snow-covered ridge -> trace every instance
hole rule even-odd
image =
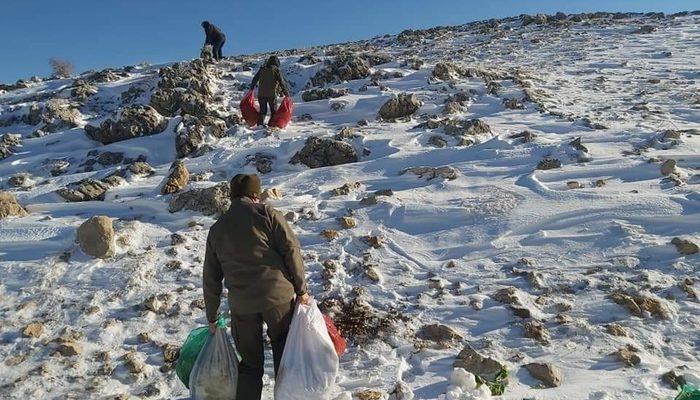
[[[699,379],[698,285],[700,230],[700,96],[700,16],[697,12],[667,16],[659,14],[608,14],[525,16],[415,31],[350,43],[278,52],[296,101],[295,121],[283,131],[248,129],[236,109],[256,69],[271,53],[234,57],[215,64],[200,60],[155,66],[139,66],[85,73],[74,79],[38,80],[0,87],[0,190],[7,192],[0,199],[0,356],[3,360],[0,387],[7,398],[186,398],[187,392],[171,369],[177,348],[191,329],[204,322],[201,294],[201,263],[207,230],[226,203],[226,181],[239,172],[260,173],[272,204],[286,213],[304,246],[311,291],[352,342],[342,361],[337,398],[486,398],[488,392],[473,390],[471,379],[468,354],[494,359],[495,371],[480,371],[484,378],[503,367],[509,372],[503,399],[671,398],[675,393],[661,376],[671,371],[689,381]],[[99,214],[113,220],[93,220],[82,232],[114,231],[109,249],[80,247],[80,225]],[[547,363],[559,378],[538,376]],[[271,398],[272,378],[267,375],[266,398]],[[104,259],[86,254],[105,250]]]

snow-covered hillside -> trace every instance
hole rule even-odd
[[[227,181],[237,173],[260,173],[272,204],[286,213],[303,245],[311,291],[350,339],[334,398],[393,399],[474,398],[449,383],[455,364],[490,379],[505,366],[509,375],[503,399],[672,399],[671,378],[700,384],[700,254],[700,12],[673,15],[609,14],[526,16],[414,31],[359,42],[277,52],[294,93],[296,119],[284,130],[249,129],[241,122],[238,106],[257,68],[270,54],[234,57],[212,65],[202,60],[157,66],[138,66],[82,74],[74,79],[35,80],[2,86],[0,96],[0,230],[0,397],[11,399],[187,398],[187,391],[172,371],[178,348],[192,328],[205,323],[200,283],[206,231],[226,204]],[[533,376],[544,370],[530,363],[550,363],[554,376]],[[269,361],[264,398],[273,398]],[[94,219],[78,233],[78,227],[94,215],[113,219]]]

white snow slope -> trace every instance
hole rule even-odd
[[[279,53],[285,73],[293,84],[296,117],[309,113],[311,120],[295,120],[283,131],[270,132],[234,124],[223,138],[206,137],[210,151],[183,159],[191,174],[212,171],[187,188],[212,186],[242,172],[257,172],[246,158],[258,152],[274,156],[272,171],[261,176],[265,187],[278,187],[284,195],[273,206],[302,215],[293,225],[303,245],[311,291],[319,301],[335,297],[367,303],[371,314],[395,316],[369,337],[352,338],[332,398],[388,398],[398,384],[404,389],[392,398],[445,399],[454,358],[466,343],[505,364],[510,376],[503,399],[669,399],[677,393],[661,381],[661,374],[684,364],[688,381],[700,375],[700,304],[697,299],[700,255],[681,255],[670,242],[676,236],[700,243],[700,15],[601,15],[538,25],[512,18],[377,38],[365,41]],[[70,96],[73,79],[41,80],[0,94],[0,133],[20,133],[23,144],[0,163],[0,184],[28,210],[29,216],[0,219],[0,397],[9,399],[188,398],[187,390],[163,360],[162,344],[181,345],[190,330],[204,323],[204,312],[190,303],[201,298],[201,265],[207,231],[216,218],[192,211],[168,212],[171,195],[160,195],[160,185],[175,158],[175,130],[182,117],[174,116],[163,133],[104,145],[87,138],[82,126],[97,124],[127,104],[146,104],[159,79],[157,66],[137,66],[111,82],[97,84],[98,92],[81,105],[79,126],[32,138],[36,127],[11,118],[26,114],[32,104]],[[149,177],[127,175],[126,183],[108,190],[105,201],[65,202],[54,190],[92,175],[103,176],[117,168],[95,164],[92,172],[80,167],[94,149],[147,157],[156,174]],[[330,85],[350,91],[339,98],[304,102],[300,94],[310,77],[341,51],[389,55],[370,70],[378,75]],[[358,136],[347,140],[361,151],[359,162],[313,169],[288,162],[310,136],[331,137],[350,125]],[[222,113],[235,113],[254,72],[269,54],[231,58],[209,67]],[[468,93],[467,105],[449,116],[458,120],[481,119],[492,130],[467,147],[439,128],[417,127],[429,118],[442,115],[446,97],[458,92]],[[117,253],[104,261],[83,254],[75,241],[75,229],[93,214],[115,217]],[[424,103],[411,118],[381,122],[376,112],[393,94],[414,92]],[[619,291],[656,300],[667,316],[635,314],[609,297]],[[550,362],[561,372],[561,386],[545,389],[522,366],[531,362]],[[445,344],[417,339],[422,326],[436,323],[448,326],[462,337]],[[500,289],[512,286],[532,318],[522,319],[493,296]],[[456,180],[420,177],[402,170],[418,166],[450,166],[457,170]],[[438,62],[449,62],[477,70],[445,82],[430,75]],[[145,298],[164,293],[174,294],[174,306],[160,315],[142,308]],[[609,354],[629,344],[636,348],[640,363],[629,367]],[[82,347],[76,356],[56,355],[57,338],[68,335]],[[524,336],[525,322],[541,321],[549,337],[546,343]],[[45,329],[39,338],[24,338],[21,330],[31,322],[41,322]],[[332,196],[330,190],[356,180],[362,185],[349,195]],[[141,372],[131,373],[123,356],[131,352],[145,364]],[[659,167],[666,158],[678,161],[673,179],[662,176]],[[393,196],[378,196],[376,204],[360,204],[360,200],[380,189],[393,189]],[[24,188],[11,186],[8,178],[25,172],[33,183]],[[535,168],[544,157],[560,159],[562,167],[543,171]],[[56,159],[70,163],[64,173],[54,176],[49,172]],[[357,227],[342,230],[337,218],[352,214]],[[264,398],[272,398],[273,379],[268,361]],[[383,245],[373,249],[362,238],[368,234],[383,237]],[[628,336],[612,336],[605,326],[619,323]],[[326,260],[336,260],[337,271],[329,278],[323,271]],[[504,99],[523,99],[521,109],[504,108]],[[326,229],[337,229],[341,237],[330,241],[319,234]],[[121,94],[134,86],[145,91],[122,101]],[[531,141],[510,137],[525,130],[536,135]],[[428,143],[435,134],[447,142],[444,148]],[[185,243],[171,245],[172,233],[184,235]],[[632,33],[644,24],[656,27],[651,33]],[[586,152],[568,144],[580,136]],[[297,62],[310,53],[318,60]],[[566,183],[574,181],[583,187],[572,190]]]

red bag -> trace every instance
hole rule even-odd
[[[285,96],[280,106],[272,118],[267,125],[283,129],[284,129],[292,119],[294,105],[291,96]]]
[[[243,119],[247,122],[250,127],[253,127],[257,125],[259,116],[259,108],[256,104],[254,96],[254,92],[251,90],[247,92],[247,93],[243,99],[240,103],[240,107]]]
[[[336,353],[340,358],[346,350],[347,346],[347,342],[345,338],[343,338],[333,321],[329,316],[324,314],[324,318],[327,329],[330,337],[334,345]]]

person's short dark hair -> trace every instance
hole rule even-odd
[[[230,197],[232,200],[238,198],[246,196],[251,197],[259,197],[261,191],[261,182],[259,177],[255,174],[237,174],[230,180]]]

